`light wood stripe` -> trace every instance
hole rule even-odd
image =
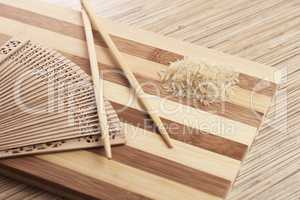
[[[97,180],[108,182],[119,187],[123,188],[132,192],[136,192],[153,199],[167,199],[165,200],[174,199],[189,199],[194,200],[195,198],[200,199],[221,199],[221,198],[199,191],[166,179],[117,162],[116,162],[86,151],[79,151],[75,152],[71,152],[39,156],[37,157],[41,159],[78,172]]]
[[[246,107],[253,109],[252,108],[260,112],[265,112],[266,106],[270,104],[271,98],[261,94],[253,93],[250,91],[238,87],[236,92],[235,92],[233,96],[230,96],[228,101],[234,104],[240,105]],[[126,54],[124,54],[125,59],[127,59],[133,69],[132,70],[137,73],[142,73],[142,72],[145,68],[149,69],[152,68],[150,72],[149,70],[147,74],[149,77],[150,75],[156,78],[157,80],[157,72],[158,72],[166,66],[158,63],[146,61],[146,60],[133,56]],[[97,51],[100,51],[99,56],[101,55],[102,56],[98,59],[102,58],[102,62],[104,62],[109,65],[113,65],[113,63],[109,54],[105,48],[98,46],[97,46],[99,50]],[[37,33],[41,31],[43,35],[47,34],[43,32],[48,32],[47,30],[35,27],[33,27],[29,25],[22,24],[22,26],[26,26],[26,30],[35,29],[30,32]],[[258,98],[264,100],[265,104],[256,104],[257,101],[251,101],[251,99],[252,95],[254,99]],[[240,91],[241,91],[242,94],[248,94],[247,98],[246,98],[242,100],[238,98],[237,97]],[[62,37],[69,37],[60,35],[62,34],[54,33],[52,31],[52,35],[57,34],[58,35],[54,38],[58,40],[59,35]],[[13,32],[8,33],[9,35],[17,33],[15,32],[11,31]],[[57,44],[63,44],[60,42],[56,41]],[[62,50],[62,49],[56,46],[55,48]],[[37,35],[35,37],[38,41],[37,37],[41,37]],[[70,37],[69,40],[73,40]],[[65,51],[69,53],[71,52],[69,51]],[[143,69],[140,69],[142,65]],[[13,23],[11,20],[10,24]],[[66,38],[64,41],[67,42]],[[72,44],[71,42],[70,45]],[[105,55],[104,59],[103,58]]]
[[[244,59],[228,55],[214,50],[184,42],[179,41],[171,38],[167,38],[154,33],[149,32],[141,30],[135,29],[126,25],[113,22],[109,20],[103,19],[110,32],[117,36],[128,39],[133,39],[136,41],[141,42],[150,46],[158,46],[165,50],[172,52],[173,51],[178,54],[183,55],[189,55],[196,58],[200,56],[205,57],[207,62],[211,64],[222,65],[220,66],[231,67],[236,71],[255,77],[257,77],[264,80],[271,81],[276,83],[280,82],[281,75],[276,73],[276,69],[270,67],[262,64],[257,63]],[[42,7],[38,9],[34,8],[35,3],[34,0],[29,0],[25,3],[14,0],[5,4],[16,6],[20,8],[32,11],[36,13],[42,14],[59,20],[63,19],[68,22],[73,24],[80,25],[81,20],[80,19],[78,12],[56,6],[46,7]],[[257,66],[255,67],[246,67],[244,66]],[[195,49],[197,50],[197,54],[195,54]],[[1,0],[2,3],[5,0]],[[68,14],[66,17],[66,12]],[[233,63],[235,63],[233,67]]]

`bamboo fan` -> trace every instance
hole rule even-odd
[[[0,157],[5,157],[54,151],[103,146],[99,125],[94,93],[92,83],[90,77],[75,64],[70,61],[57,52],[43,47],[31,41],[20,38],[13,38],[0,47],[0,153]],[[120,122],[117,115],[108,101],[105,99],[105,108],[108,120],[111,144],[121,144],[125,142],[125,138],[120,126]]]

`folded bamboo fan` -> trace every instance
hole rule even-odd
[[[43,47],[29,40],[25,40],[21,38],[13,38],[0,47],[0,154],[0,158],[20,155],[94,147],[103,145],[98,121],[97,112],[93,88],[90,77],[75,64],[70,61],[57,52]],[[125,142],[125,138],[121,128],[119,119],[109,102],[105,100],[105,108],[107,115],[109,127],[111,144],[121,144]]]

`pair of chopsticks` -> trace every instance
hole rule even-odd
[[[173,147],[169,136],[159,116],[154,112],[155,110],[152,106],[148,99],[148,95],[145,93],[133,74],[127,64],[123,59],[121,54],[114,43],[106,30],[105,25],[97,18],[95,13],[89,1],[87,0],[81,0],[82,10],[82,15],[84,26],[86,36],[92,76],[95,92],[97,108],[102,134],[102,138],[104,141],[104,145],[107,157],[111,159],[111,149],[110,145],[108,127],[107,120],[104,108],[103,89],[103,79],[100,79],[94,42],[91,24],[92,23],[98,31],[110,50],[113,56],[117,63],[121,68],[129,82],[139,99],[158,128],[158,129],[167,145],[171,148]]]

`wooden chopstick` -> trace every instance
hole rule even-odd
[[[102,137],[104,144],[105,151],[107,158],[111,159],[112,155],[111,150],[109,134],[109,127],[106,114],[104,102],[104,86],[103,79],[100,78],[98,66],[96,53],[93,36],[91,24],[88,16],[84,9],[81,9],[82,16],[87,44],[90,64],[92,77],[95,96],[99,121],[99,124],[101,129]]]
[[[159,116],[154,112],[155,110],[149,101],[149,97],[150,96],[145,93],[128,66],[127,67],[127,63],[123,61],[123,58],[119,51],[107,32],[106,31],[105,25],[98,19],[97,18],[95,13],[89,1],[87,0],[81,0],[82,7],[83,7],[90,18],[90,19],[92,23],[99,32],[103,39],[105,41],[118,65],[120,66],[129,82],[133,88],[135,92],[147,111],[154,122],[158,128],[161,134],[167,145],[171,148],[173,147],[169,136]]]

